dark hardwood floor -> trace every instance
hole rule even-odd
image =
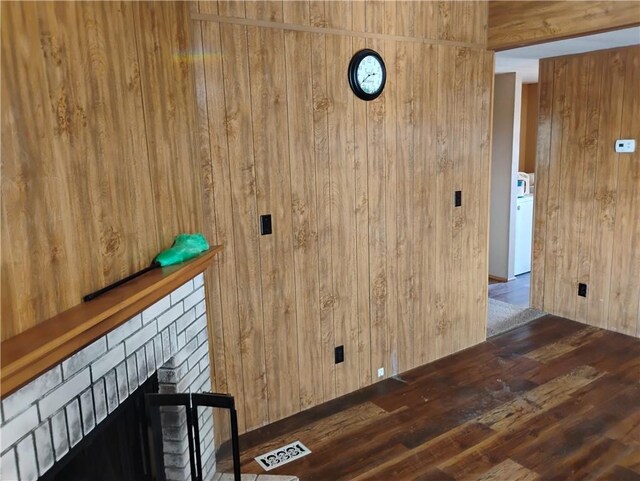
[[[488,294],[490,298],[498,300],[521,307],[529,307],[530,279],[530,273],[525,273],[516,277],[516,279],[508,282],[504,282],[489,280]]]
[[[413,370],[242,436],[241,441],[243,473],[263,473],[253,457],[293,441],[302,441],[313,453],[268,473],[297,475],[303,481],[375,480],[380,481],[411,480],[499,480],[506,481],[561,480],[640,481],[640,340],[552,316],[548,316],[456,354]],[[220,460],[219,470],[230,470],[228,460]]]

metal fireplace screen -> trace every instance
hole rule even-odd
[[[147,411],[150,418],[150,425],[153,433],[154,453],[158,481],[166,481],[163,452],[162,429],[161,423],[160,408],[164,406],[184,407],[186,414],[191,477],[192,481],[203,481],[202,463],[200,445],[200,436],[198,419],[198,407],[220,408],[228,410],[230,418],[234,481],[241,481],[237,414],[233,397],[225,394],[201,393],[159,394],[151,393],[146,395]]]

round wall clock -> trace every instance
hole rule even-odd
[[[376,51],[369,49],[364,49],[355,53],[349,64],[348,72],[349,84],[355,95],[364,100],[372,100],[378,97],[382,92],[384,88],[386,80],[386,70],[384,62],[382,58]]]

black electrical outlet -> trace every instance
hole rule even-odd
[[[344,362],[344,346],[340,345],[342,346],[337,346],[335,349],[335,364],[341,363]]]
[[[579,283],[578,286],[578,296],[585,297],[587,297],[587,284],[581,283]]]
[[[455,207],[460,207],[462,204],[462,191],[455,191]]]
[[[260,227],[261,235],[268,235],[272,234],[272,221],[271,216],[272,215],[269,214],[265,215],[261,215],[260,218]]]

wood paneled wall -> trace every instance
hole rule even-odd
[[[446,4],[402,2],[201,2],[195,17],[197,72],[204,206],[208,237],[226,247],[216,263],[217,275],[208,277],[210,327],[214,337],[215,389],[236,395],[242,432],[260,426],[378,381],[377,369],[383,366],[387,377],[485,340],[487,273],[489,142],[493,55],[474,43],[483,41],[474,24],[451,21],[450,8],[473,12],[472,19],[482,15],[484,4]],[[346,70],[353,53],[366,47],[378,50],[386,61],[388,77],[384,94],[373,102],[361,102],[350,92]],[[406,36],[405,22],[441,32],[455,25],[462,38],[475,40],[471,45]],[[259,215],[272,214],[274,234],[260,237]],[[345,347],[345,363],[334,365],[334,347]],[[454,208],[454,191],[462,189],[463,207]],[[428,12],[428,21],[414,23],[416,10]]]
[[[640,2],[636,1],[548,1],[531,0],[527,1],[490,1],[489,6],[487,47],[494,50],[503,50],[516,47],[628,27],[640,24]]]
[[[548,312],[631,335],[640,336],[640,153],[615,154],[614,141],[621,138],[640,139],[640,46],[630,47],[540,61],[540,92],[533,267],[531,287],[533,305]],[[587,283],[587,298],[577,296],[578,283]]]
[[[201,229],[202,216],[197,164],[193,71],[189,56],[189,5],[181,2],[2,2],[1,68],[2,72],[2,261],[2,336],[3,340],[79,303],[82,296],[148,265],[157,251],[170,245],[176,233]]]

